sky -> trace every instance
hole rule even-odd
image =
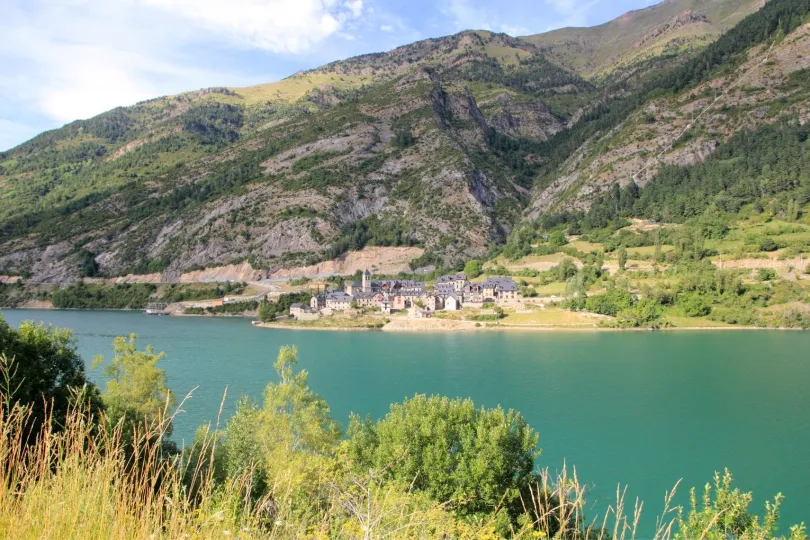
[[[41,132],[121,106],[130,105],[150,98],[213,86],[245,86],[276,81],[299,71],[364,53],[384,51],[422,39],[447,35],[469,29],[484,29],[516,35],[534,34],[568,26],[590,26],[603,23],[625,12],[654,4],[655,0],[167,0],[0,0],[0,151],[13,147]]]

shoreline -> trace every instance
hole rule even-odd
[[[260,322],[251,316],[237,315],[219,315],[171,313],[159,316],[219,319],[241,319],[250,320],[253,327],[263,329],[297,330],[303,331],[354,332],[419,333],[436,333],[497,331],[543,333],[557,332],[564,333],[636,332],[739,331],[801,331],[806,329],[783,327],[733,326],[673,326],[658,328],[615,328],[600,326],[528,325],[483,323],[476,327],[474,321],[439,319],[395,319],[382,327],[378,328],[343,326],[309,326],[288,324],[281,322]],[[28,306],[30,307],[0,307],[0,311],[5,310],[32,311],[95,312],[120,312],[124,313],[143,312],[138,309],[99,309],[51,308]]]
[[[412,325],[406,326],[387,324],[381,328],[300,326],[281,323],[261,323],[253,320],[252,326],[256,328],[307,331],[354,332],[417,333],[441,333],[464,332],[497,331],[540,333],[590,333],[613,332],[673,332],[736,331],[802,331],[802,328],[739,326],[729,326],[725,327],[707,326],[651,328],[625,328],[570,326],[556,326],[482,325],[477,327],[473,325],[455,326],[451,327],[442,325]]]
[[[58,308],[51,306],[20,306],[14,307],[0,306],[0,311],[5,310],[32,311],[50,311],[73,312],[118,312],[127,313],[140,312],[145,315],[145,309],[139,308],[103,308],[93,309],[71,308]],[[187,314],[180,312],[175,313],[168,313],[157,315],[149,315],[147,316],[174,317],[190,317],[213,318],[232,318],[255,319],[255,316],[249,316],[234,314]]]

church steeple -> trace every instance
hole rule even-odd
[[[363,292],[371,292],[372,287],[371,286],[371,274],[367,268],[362,275],[362,288]]]

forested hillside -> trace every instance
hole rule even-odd
[[[809,0],[772,0],[763,6],[744,0],[709,2],[678,0],[633,13],[589,32],[588,48],[608,40],[615,46],[607,56],[573,57],[560,49],[561,35],[576,41],[573,29],[527,38],[472,31],[333,63],[272,84],[246,88],[214,88],[153,100],[66,125],[0,155],[0,272],[41,282],[64,283],[81,277],[159,274],[160,281],[174,281],[187,269],[249,261],[253,268],[274,269],[323,261],[366,246],[421,246],[426,252],[411,265],[455,267],[474,257],[485,258],[505,244],[517,225],[567,221],[576,229],[603,226],[618,216],[683,221],[704,210],[710,196],[726,213],[753,202],[781,213],[803,215],[806,172],[791,161],[804,152],[804,125],[808,118]],[[633,199],[609,212],[607,202],[618,191]],[[759,141],[778,141],[780,153],[766,155]],[[688,201],[697,188],[703,198]]]

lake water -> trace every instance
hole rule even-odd
[[[34,320],[74,329],[82,355],[89,362],[96,354],[110,355],[113,337],[135,332],[142,347],[149,344],[168,355],[164,362],[170,386],[180,398],[196,387],[175,424],[175,439],[190,439],[197,425],[215,420],[224,391],[227,387],[226,416],[232,412],[236,398],[244,394],[259,399],[265,385],[276,378],[272,365],[280,345],[295,344],[299,349],[299,366],[309,371],[311,387],[327,399],[337,420],[345,424],[351,411],[376,417],[386,414],[389,404],[417,393],[470,397],[479,405],[518,409],[540,435],[540,466],[576,465],[579,478],[592,486],[589,499],[600,509],[614,500],[617,483],[628,484],[628,497],[645,500],[645,530],[661,510],[665,491],[683,477],[681,503],[687,503],[685,486],[701,486],[725,467],[732,469],[737,487],[755,492],[755,509],[761,513],[763,500],[781,491],[786,497],[782,510],[782,523],[810,522],[810,332],[757,331],[553,333],[484,332],[476,333],[396,334],[377,332],[329,332],[256,329],[243,319],[148,317],[140,313],[5,310],[2,315],[14,326],[23,320]],[[91,378],[98,381],[101,373],[90,370]]]

